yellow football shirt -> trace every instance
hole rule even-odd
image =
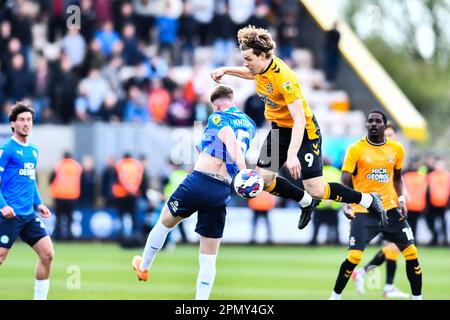
[[[340,170],[352,173],[353,188],[358,191],[366,193],[375,192],[380,194],[382,198],[382,203],[385,210],[389,210],[398,207],[398,196],[395,190],[393,180],[394,170],[398,170],[402,169],[405,151],[403,145],[399,142],[387,139],[385,143],[381,145],[370,144],[365,136],[364,138],[351,145],[347,151],[342,169]],[[365,208],[359,205],[352,204],[352,208],[354,212],[368,212]]]
[[[265,71],[254,76],[257,94],[265,104],[265,118],[270,121],[274,122],[280,127],[292,128],[294,122],[287,106],[297,99],[300,99],[306,119],[306,129],[308,133],[308,137],[312,140],[316,138],[316,127],[313,121],[313,113],[306,101],[303,95],[298,81],[294,71],[287,66],[282,60],[275,56],[273,56],[272,62]]]

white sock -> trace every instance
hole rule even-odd
[[[196,300],[208,300],[212,289],[215,278],[216,272],[216,259],[217,255],[208,255],[200,253],[199,258],[199,262],[200,266],[197,280],[196,289]]]
[[[357,272],[359,276],[364,277],[366,273],[366,270],[363,268],[359,269],[355,272]]]
[[[412,300],[422,300],[422,295],[417,295],[419,296],[412,295]]]
[[[394,285],[392,284],[385,284],[384,289],[384,291],[390,291],[394,289]]]
[[[373,201],[373,198],[371,194],[363,193],[362,192],[362,197],[360,202],[359,205],[360,205],[367,209],[370,207]]]
[[[41,280],[37,280],[36,278],[35,282],[34,293],[34,300],[47,300],[47,297],[49,289],[49,279]]]
[[[341,300],[341,294],[337,294],[337,293],[333,291],[329,299],[330,300]]]
[[[300,201],[298,202],[302,208],[309,206],[312,202],[312,197],[305,191],[304,190],[304,195]]]
[[[140,270],[147,270],[150,268],[153,261],[156,255],[162,247],[165,241],[168,234],[173,228],[168,228],[163,225],[159,218],[157,222],[149,234],[146,243],[143,253],[143,259],[141,263]]]

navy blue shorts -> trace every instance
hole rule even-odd
[[[32,247],[35,244],[42,238],[48,235],[44,224],[41,219],[34,213],[27,215],[18,215],[12,219],[6,219],[0,213],[0,247],[10,249],[18,236],[25,242]]]
[[[228,183],[220,181],[198,171],[192,171],[178,187],[168,200],[167,205],[170,211],[173,216],[187,217],[191,216],[194,212],[198,211],[198,219],[195,231],[202,236],[210,238],[222,238],[224,229],[226,213],[226,205],[230,199],[231,186]]]

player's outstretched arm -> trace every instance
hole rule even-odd
[[[238,167],[239,171],[246,169],[245,157],[243,151],[240,147],[236,139],[233,129],[229,126],[222,128],[219,133],[219,137],[225,145],[228,152],[231,156]]]
[[[214,70],[210,73],[212,79],[218,83],[220,83],[220,82],[222,78],[225,74],[236,76],[244,79],[253,80],[253,76],[249,70],[245,67],[221,67]]]

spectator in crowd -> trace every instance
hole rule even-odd
[[[125,103],[124,114],[124,121],[129,122],[146,122],[150,121],[150,116],[149,111],[147,107],[147,99],[144,93],[135,85],[131,85],[128,90],[128,97]]]
[[[278,42],[280,46],[279,50],[281,58],[285,60],[289,65],[293,65],[292,58],[292,53],[295,46],[297,46],[297,40],[300,32],[296,17],[294,13],[287,13],[281,22],[278,28],[278,34],[279,38]]]
[[[144,168],[141,162],[133,158],[130,153],[125,153],[122,159],[115,164],[117,180],[113,185],[112,189],[121,222],[121,238],[123,239],[130,236],[125,229],[123,224],[125,215],[130,215],[133,222],[133,232],[137,226],[136,204],[139,194],[144,172]]]
[[[192,13],[197,25],[198,25],[198,29],[200,40],[200,45],[204,46],[211,45],[212,41],[212,29],[211,27],[214,15],[214,0],[192,0],[190,1],[192,8]]]
[[[215,16],[212,24],[213,28],[214,40],[214,55],[213,53],[214,65],[215,67],[219,67],[225,65],[230,65],[232,62],[231,57],[232,59],[233,50],[235,46],[235,32],[234,28],[231,28],[233,22],[230,17],[228,5],[225,4],[220,7],[219,12]]]
[[[34,86],[33,91],[33,104],[36,113],[35,118],[35,122],[38,123],[42,121],[42,117],[48,115],[48,111],[50,106],[50,87],[51,76],[47,59],[41,55],[37,57],[36,65],[36,69],[33,76],[32,82]]]
[[[427,185],[426,174],[419,172],[419,168],[420,164],[416,159],[412,159],[408,168],[403,175],[403,179],[407,192],[407,199],[406,204],[408,211],[408,216],[407,220],[410,226],[414,236],[417,238],[417,222],[420,217],[425,216],[427,207]]]
[[[228,0],[230,16],[232,21],[233,21],[234,33],[236,36],[237,31],[245,26],[255,10],[255,0]]]
[[[12,57],[12,65],[11,69],[7,73],[5,91],[6,97],[15,101],[21,100],[26,97],[30,97],[33,90],[33,80],[32,75],[25,65],[24,58],[22,54],[18,53]]]
[[[177,38],[179,24],[178,19],[174,18],[171,14],[170,2],[165,2],[164,9],[161,14],[157,16],[156,21],[156,25],[158,32],[158,39],[159,47],[158,54],[165,57],[169,61],[174,61],[175,57],[175,46]]]
[[[333,87],[336,80],[339,67],[340,59],[339,47],[340,33],[338,30],[338,25],[336,21],[330,30],[326,32],[325,39],[325,71],[326,81],[328,82],[329,86]]]
[[[96,16],[98,23],[102,24],[108,21],[112,21],[113,16],[112,15],[111,0],[95,0],[93,4],[93,8],[96,13]]]
[[[79,67],[82,63],[85,56],[86,50],[86,43],[84,39],[80,34],[80,30],[75,28],[71,28],[64,37],[62,41],[61,48],[63,51],[65,56],[67,56],[70,61],[73,68]]]
[[[89,72],[89,76],[81,81],[79,85],[79,90],[80,94],[76,101],[76,112],[78,119],[82,121],[86,121],[98,119],[100,112],[101,105],[102,105],[106,96],[110,91],[111,89],[108,82],[105,80],[98,69],[93,69]]]
[[[102,68],[101,72],[102,76],[108,83],[110,87],[112,92],[114,92],[118,99],[120,100],[125,98],[125,94],[124,85],[121,78],[120,72],[122,71],[123,63],[123,59],[119,56],[112,56],[107,64]]]
[[[150,114],[153,120],[158,123],[162,123],[166,121],[168,109],[171,101],[169,91],[162,86],[162,82],[159,78],[152,81],[152,87],[149,92],[148,101],[148,106]]]
[[[141,40],[150,45],[152,39],[151,34],[153,30],[155,23],[155,17],[159,14],[161,10],[162,0],[133,0],[133,8],[136,15],[136,23],[137,33],[140,39]]]
[[[50,177],[50,193],[55,202],[56,216],[57,216],[54,235],[55,239],[67,239],[72,240],[73,236],[71,228],[73,219],[72,217],[74,209],[80,196],[81,188],[80,182],[81,184],[82,167],[72,156],[69,152],[65,152],[62,160],[57,163]],[[63,229],[63,220],[67,221]],[[65,228],[66,232],[63,231]]]
[[[101,177],[101,195],[103,202],[104,207],[106,208],[115,206],[115,200],[113,192],[113,186],[117,179],[117,173],[115,167],[116,162],[114,156],[108,156],[105,167],[103,170]]]
[[[124,64],[130,66],[134,66],[140,63],[145,60],[145,55],[141,51],[139,47],[139,42],[135,35],[135,28],[132,23],[125,24],[122,32],[123,40],[123,44],[122,57],[124,61]]]
[[[428,206],[427,223],[429,228],[432,233],[432,238],[429,244],[434,246],[440,244],[442,238],[444,246],[449,244],[447,234],[447,230],[445,214],[449,204],[450,190],[450,173],[446,170],[444,161],[441,159],[437,159],[435,163],[434,168],[427,176],[428,186]],[[438,219],[440,223],[440,228],[436,227],[436,222]]]
[[[63,56],[60,60],[59,64],[56,70],[51,76],[49,89],[50,95],[50,106],[54,115],[56,122],[60,122],[64,124],[68,124],[74,119],[75,113],[74,106],[75,108],[76,90],[78,84],[78,80],[71,71],[71,64],[69,59]]]
[[[267,4],[265,3],[259,3],[255,9],[254,13],[252,14],[247,22],[247,24],[252,25],[258,28],[269,29],[270,25],[270,22],[268,18],[269,10],[270,10]]]
[[[49,42],[54,43],[57,39],[58,35],[64,35],[66,30],[66,10],[71,1],[69,0],[50,0],[50,8],[48,8],[50,13],[49,18],[47,30],[47,37]]]
[[[87,43],[91,43],[91,42],[94,37],[96,29],[96,20],[97,16],[95,11],[93,8],[93,4],[92,0],[81,0],[81,23],[82,27],[80,30],[83,37]]]
[[[116,32],[121,33],[123,32],[125,26],[129,24],[133,25],[134,28],[135,26],[136,16],[132,5],[131,2],[125,1],[120,4],[120,13],[115,21]]]
[[[192,104],[188,103],[184,96],[183,87],[177,87],[174,91],[172,101],[169,106],[168,115],[168,124],[174,126],[192,126],[194,121],[193,116],[194,118],[194,112]]]
[[[10,61],[9,44],[12,38],[11,29],[11,24],[8,20],[4,20],[0,22],[0,71],[5,72],[6,68]]]
[[[81,187],[81,192],[79,202],[79,206],[87,208],[91,208],[95,207],[96,197],[97,194],[96,189],[96,175],[94,163],[94,158],[90,155],[84,155],[82,158],[82,164]]]
[[[199,28],[197,20],[193,18],[192,11],[191,3],[187,0],[184,4],[184,8],[183,13],[179,20],[180,26],[178,30],[179,31],[178,36],[180,43],[180,59],[179,63],[183,65],[194,65],[194,49],[197,45],[199,40],[198,37],[199,32]]]
[[[271,245],[272,241],[272,234],[270,222],[268,214],[276,205],[276,200],[274,196],[266,192],[262,192],[260,195],[248,201],[248,206],[252,209],[253,213],[252,226],[251,238],[250,243],[256,243],[256,235],[257,225],[259,220],[264,220],[266,225],[266,243]]]
[[[114,31],[114,23],[110,20],[106,20],[102,25],[102,29],[96,33],[95,38],[100,44],[102,54],[107,58],[108,57],[113,54],[113,52],[117,50],[117,47],[121,44],[121,40],[119,34]]]
[[[118,100],[116,95],[114,92],[110,92],[105,98],[105,99],[100,109],[100,117],[102,121],[111,123],[115,123],[120,121],[121,119],[121,104]]]

